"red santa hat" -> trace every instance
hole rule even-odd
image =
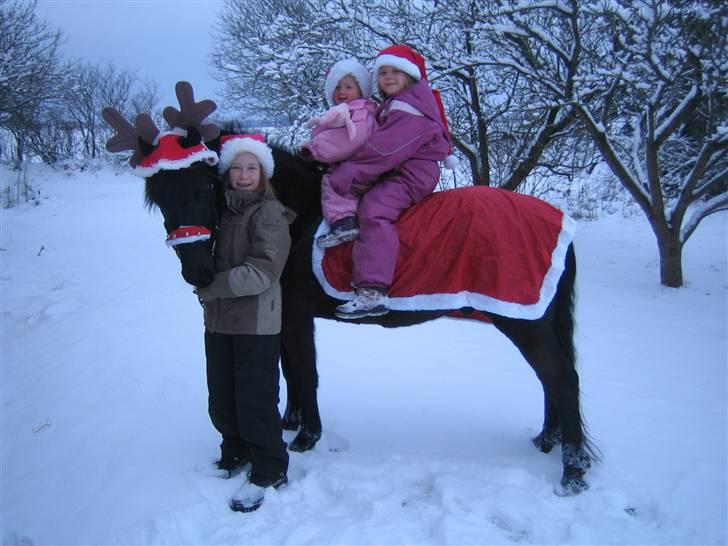
[[[427,76],[424,57],[412,48],[406,45],[392,45],[381,50],[375,60],[373,72],[373,79],[378,88],[378,74],[381,67],[386,66],[392,66],[411,76],[415,81],[423,80],[427,81]],[[441,97],[438,90],[433,89],[433,94],[440,114],[441,120],[450,140],[450,131]],[[452,146],[450,152],[444,161],[445,167],[451,170],[455,168],[459,162],[456,157],[452,154]]]
[[[189,147],[183,147],[180,142],[180,137],[186,136],[187,131],[177,128],[170,131],[158,134],[154,143],[155,147],[153,151],[142,159],[132,172],[136,175],[144,178],[152,176],[162,170],[179,170],[191,166],[194,162],[202,161],[212,166],[216,164],[218,160],[215,152],[209,149],[202,143]]]
[[[237,155],[245,152],[253,154],[259,161],[262,171],[269,180],[273,175],[275,165],[271,149],[266,143],[264,136],[259,134],[237,134],[235,135],[225,135],[220,138],[220,150],[218,168],[220,174],[224,174],[229,169],[232,162]]]
[[[337,62],[332,66],[327,75],[324,88],[325,96],[330,106],[334,105],[333,95],[337,85],[341,79],[348,75],[352,76],[358,84],[362,94],[362,97],[367,98],[371,96],[372,88],[371,76],[367,68],[353,58],[349,58]]]
[[[416,80],[427,79],[424,57],[410,47],[405,45],[392,45],[381,50],[375,59],[374,68],[374,81],[378,83],[377,81],[379,69],[383,66],[392,66],[404,72]]]

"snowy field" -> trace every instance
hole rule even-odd
[[[727,544],[727,513],[727,213],[708,218],[685,247],[685,287],[677,290],[660,286],[655,239],[642,216],[579,222],[576,240],[578,269],[577,342],[585,418],[604,459],[587,474],[592,488],[579,496],[564,499],[553,494],[561,473],[560,450],[541,455],[529,441],[540,429],[543,402],[540,385],[517,351],[490,325],[446,319],[398,330],[317,321],[323,437],[313,452],[291,454],[290,485],[267,497],[264,506],[252,515],[230,512],[227,502],[242,478],[221,480],[211,470],[220,442],[207,417],[201,308],[181,277],[176,256],[165,247],[161,216],[144,210],[142,180],[108,171],[70,177],[34,169],[32,181],[41,191],[41,204],[3,209],[0,244],[2,301],[1,424],[1,535],[2,544],[328,544]],[[1,170],[3,188],[17,175]]]

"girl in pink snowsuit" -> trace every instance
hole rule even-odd
[[[308,124],[312,129],[310,141],[303,145],[301,151],[302,155],[312,157],[318,161],[334,165],[350,158],[363,146],[376,124],[375,116],[376,104],[368,98],[371,94],[371,75],[365,67],[354,59],[345,59],[334,64],[327,75],[324,91],[327,101],[333,107],[319,118],[313,118]],[[356,217],[359,197],[348,193],[342,196],[331,189],[328,175],[324,175],[322,179],[321,198],[323,215],[330,228],[329,232],[317,238],[316,242],[319,247],[326,248],[356,239],[359,231]]]
[[[435,190],[440,176],[438,161],[445,160],[451,149],[450,138],[441,104],[427,82],[423,56],[407,46],[395,45],[383,49],[377,56],[373,71],[384,101],[377,111],[377,125],[365,144],[351,159],[340,164],[329,173],[329,183],[332,189],[343,197],[352,194],[361,196],[358,209],[359,233],[353,248],[353,282],[356,292],[355,299],[337,307],[336,316],[347,319],[383,315],[389,311],[388,290],[392,283],[399,250],[399,237],[394,223],[404,210],[419,202]]]

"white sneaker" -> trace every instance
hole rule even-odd
[[[387,294],[376,288],[362,288],[357,289],[355,299],[337,307],[335,313],[337,317],[344,319],[353,319],[362,318],[368,316],[380,316],[389,313],[389,299]]]
[[[288,480],[286,474],[270,485],[265,487],[254,484],[248,479],[238,490],[233,496],[230,502],[230,507],[233,511],[244,512],[251,512],[257,510],[262,504],[265,497],[266,491],[272,488],[277,489],[287,484]]]

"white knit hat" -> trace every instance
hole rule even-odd
[[[353,76],[360,88],[363,97],[367,98],[371,96],[372,88],[372,83],[371,76],[368,70],[354,58],[340,60],[332,66],[327,75],[325,83],[324,92],[329,105],[334,106],[333,95],[337,85],[341,79],[348,75]]]
[[[253,154],[257,158],[266,177],[270,179],[273,175],[275,165],[271,149],[266,143],[264,135],[256,134],[237,134],[235,135],[225,135],[220,138],[220,142],[221,146],[219,156],[218,170],[220,174],[223,174],[229,169],[232,162],[238,154],[246,152]]]

